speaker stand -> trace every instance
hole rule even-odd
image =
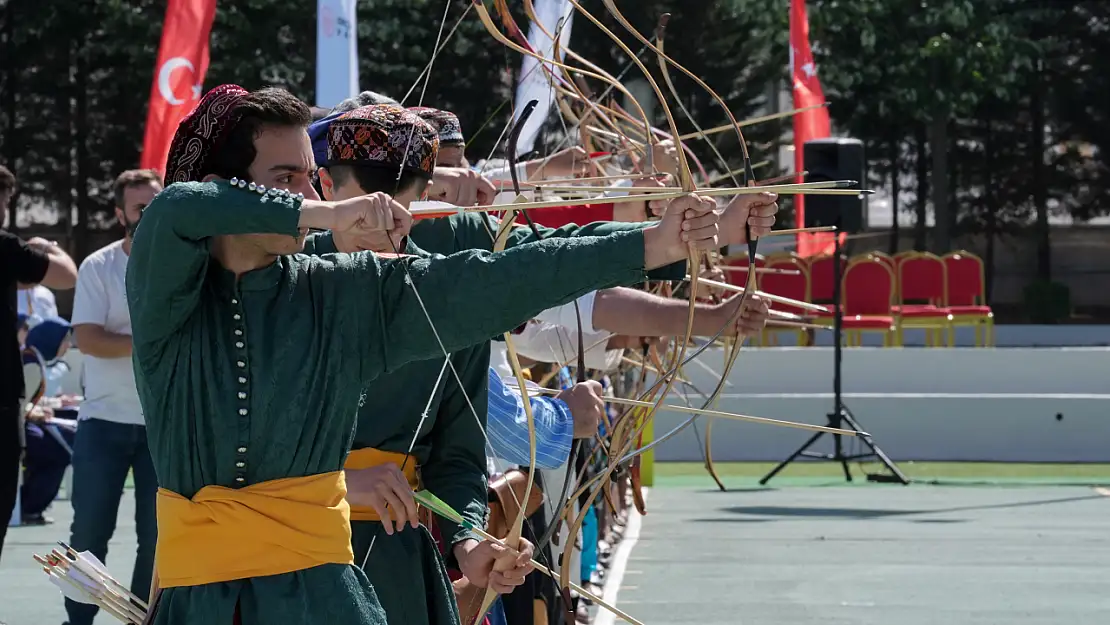
[[[843,332],[842,293],[843,264],[841,260],[840,223],[837,219],[833,258],[834,351],[833,374],[834,399],[832,411],[826,415],[828,427],[855,431],[859,439],[871,450],[867,453],[848,455],[844,453],[842,435],[833,433],[833,454],[821,454],[808,451],[826,432],[817,432],[792,454],[761,479],[759,483],[763,485],[800,456],[841,463],[846,481],[851,482],[853,478],[848,463],[851,461],[875,457],[891,472],[891,476],[869,476],[870,481],[888,481],[909,484],[909,480],[862,428],[843,401],[842,390],[842,354]]]

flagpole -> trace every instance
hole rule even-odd
[[[357,0],[318,0],[317,13],[316,103],[320,108],[330,109],[346,99],[356,96],[359,92],[359,77],[357,47]]]

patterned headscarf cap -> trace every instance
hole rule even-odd
[[[429,176],[433,174],[439,146],[438,134],[432,126],[415,114],[399,106],[386,104],[361,107],[343,114],[331,121],[327,129],[327,165],[348,164],[375,165],[386,167],[399,168]]]
[[[399,102],[388,96],[372,91],[367,90],[361,92],[357,95],[342,101],[331,110],[332,113],[339,112],[348,112],[361,107],[366,106],[386,104],[399,105]]]
[[[206,174],[206,168],[213,153],[219,150],[230,132],[240,120],[242,113],[238,105],[249,92],[238,85],[226,84],[211,89],[201,99],[194,110],[181,121],[172,140],[168,156],[164,184],[168,186],[176,182],[201,181]]]
[[[459,118],[452,112],[430,107],[413,107],[408,109],[432,125],[438,132],[441,145],[463,145],[465,141]]]

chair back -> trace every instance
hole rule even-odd
[[[725,269],[725,281],[735,286],[745,287],[748,277],[748,271],[730,271]],[[729,256],[722,259],[722,264],[728,267],[748,268],[748,260],[746,252],[745,253]],[[764,256],[757,254],[755,260],[755,264],[757,268],[761,268],[765,266],[766,260]],[[757,274],[756,279],[757,286],[760,285],[760,281],[761,275]]]
[[[982,261],[979,257],[964,250],[960,250],[942,256],[946,271],[946,297],[945,304],[952,306],[964,306],[985,305],[985,285],[984,266]]]
[[[897,260],[892,256],[884,252],[878,251],[867,252],[867,256],[871,256],[880,260],[893,269],[895,269],[897,265]]]
[[[809,267],[811,303],[832,303],[834,299],[835,269],[833,259],[831,255],[811,257],[808,263]],[[842,256],[841,263],[846,262]]]
[[[928,252],[913,252],[901,258],[897,268],[898,299],[899,303],[944,305],[947,288],[947,274],[945,263],[940,257]]]
[[[799,301],[808,302],[810,282],[809,270],[803,259],[786,255],[768,256],[767,268],[798,271],[798,275],[770,274],[762,274],[761,279],[761,290],[767,293]],[[809,314],[805,311],[793,306],[775,303],[774,308],[781,311],[799,314]]]
[[[806,259],[792,251],[776,251],[770,253],[765,256],[765,266],[771,266],[772,264],[779,263],[784,261],[797,260],[803,265],[808,266]]]
[[[896,266],[901,263],[905,259],[919,253],[914,250],[909,250],[896,253],[893,257]]]
[[[895,283],[893,270],[884,260],[871,256],[854,258],[845,269],[842,282],[842,307],[844,316],[863,315],[890,315],[895,301]]]

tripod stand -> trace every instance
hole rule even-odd
[[[808,451],[826,432],[819,432],[810,437],[803,445],[760,480],[762,486],[798,457],[816,458],[841,463],[847,482],[853,481],[848,463],[854,460],[875,457],[891,472],[891,476],[868,475],[870,481],[909,483],[908,479],[862,429],[848,407],[844,404],[842,394],[842,342],[843,338],[842,289],[843,265],[841,261],[840,220],[838,216],[833,255],[834,353],[833,381],[834,393],[833,411],[826,415],[829,427],[840,429],[844,428],[856,431],[858,437],[871,450],[866,453],[848,455],[844,453],[842,435],[833,433],[833,453],[828,455]]]

